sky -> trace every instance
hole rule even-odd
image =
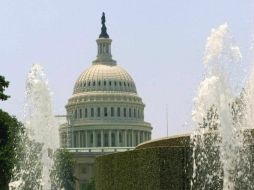
[[[156,1],[148,0],[129,0],[115,1],[111,0],[103,1],[95,0],[91,1],[77,0],[0,0],[0,75],[4,75],[6,79],[11,83],[6,93],[12,97],[7,101],[0,103],[0,108],[11,113],[22,120],[26,77],[32,65],[38,63],[42,65],[49,81],[49,86],[52,92],[54,114],[65,114],[65,106],[73,91],[74,83],[83,70],[89,67],[96,56],[97,49],[96,40],[100,32],[101,25],[100,21],[102,12],[106,12],[106,24],[112,41],[112,54],[117,63],[128,71],[134,80],[139,94],[145,104],[145,120],[151,123],[153,127],[152,138],[158,138],[167,136],[166,120],[168,119],[168,135],[175,135],[189,132],[192,128],[191,113],[193,106],[193,99],[196,95],[198,86],[203,77],[204,68],[202,61],[206,40],[212,29],[227,22],[235,40],[241,50],[243,57],[242,63],[247,73],[250,69],[253,61],[253,52],[250,48],[254,34],[254,0],[180,0],[176,1],[160,0]],[[165,111],[168,106],[168,116]]]

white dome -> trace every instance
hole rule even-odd
[[[90,91],[115,91],[122,92],[137,93],[136,88],[134,82],[132,78],[124,69],[117,65],[97,64],[93,64],[93,65],[82,73],[76,81],[73,94],[75,94]]]

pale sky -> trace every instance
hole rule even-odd
[[[166,104],[168,105],[169,135],[184,133],[190,130],[191,112],[198,85],[202,78],[203,71],[202,58],[207,37],[209,36],[211,29],[227,22],[243,55],[243,64],[247,71],[252,61],[251,40],[254,34],[254,0],[179,0],[175,1],[167,0],[160,0],[156,1],[148,0],[101,1],[95,0],[91,1],[77,0],[0,0],[0,75],[4,75],[11,84],[6,93],[12,96],[7,102],[0,102],[0,107],[21,119],[23,110],[25,84],[26,76],[32,64],[38,63],[43,66],[49,81],[49,86],[53,93],[53,104],[55,114],[65,114],[65,106],[72,93],[75,81],[83,70],[89,67],[96,56],[97,48],[95,41],[100,33],[100,20],[102,11],[106,12],[106,24],[112,41],[112,50],[113,58],[124,68],[128,71],[135,81],[138,92],[146,105],[145,112],[145,120],[151,123],[153,127],[153,138],[166,137]]]

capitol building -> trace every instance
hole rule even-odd
[[[106,154],[130,150],[134,149],[138,144],[151,139],[151,132],[152,128],[150,123],[144,121],[144,110],[145,106],[138,94],[134,81],[127,71],[118,65],[116,61],[112,59],[111,48],[111,40],[108,34],[105,24],[105,16],[104,12],[101,18],[102,25],[99,37],[96,41],[98,46],[96,59],[92,62],[91,66],[81,73],[75,83],[73,93],[65,107],[67,114],[66,113],[67,122],[61,125],[59,130],[60,134],[60,144],[62,148],[67,148],[72,153],[77,165],[75,171],[75,175],[78,180],[77,189],[83,189],[86,183],[90,180],[93,175],[93,168],[95,157]]]

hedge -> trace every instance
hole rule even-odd
[[[173,147],[157,147],[145,149],[141,149],[108,155],[96,158],[95,167],[95,178],[96,190],[152,190],[185,189],[190,189],[190,182],[192,175],[192,167],[188,166],[191,164],[191,150],[189,147],[175,146]]]

